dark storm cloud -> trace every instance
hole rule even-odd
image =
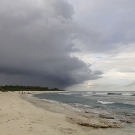
[[[12,3],[7,0],[1,0],[2,4],[0,7],[0,70],[0,85],[10,84],[17,85],[15,84],[24,85],[38,85],[54,87],[61,87],[61,88],[81,83],[88,80],[94,79],[98,79],[102,73],[99,71],[93,71],[82,61],[75,57],[71,57],[71,53],[75,52],[80,50],[74,45],[73,38],[77,40],[78,37],[75,38],[79,30],[79,29],[73,20],[71,16],[75,13],[71,4],[70,4],[65,0],[44,0],[46,1],[40,0],[36,1],[26,0],[22,1],[18,0],[13,0]]]
[[[64,17],[65,18],[71,19],[73,14],[75,13],[72,5],[68,4],[67,1],[63,0],[56,0],[53,5],[56,13],[57,14],[60,16]]]

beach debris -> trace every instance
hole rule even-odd
[[[75,117],[67,116],[66,118],[68,122],[75,123],[79,125],[88,127],[101,128],[121,128],[122,126],[123,125],[119,122],[112,121],[108,121],[105,119],[97,118],[95,117],[90,119],[88,118],[79,116]]]
[[[121,119],[120,121],[125,123],[129,123],[132,124],[133,123],[132,120],[125,120]]]
[[[104,114],[99,114],[100,119],[101,118],[110,119],[114,119],[114,117],[110,115]]]

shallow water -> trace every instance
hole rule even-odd
[[[107,129],[104,131],[112,133],[110,134],[113,135],[135,135],[135,92],[94,92],[78,91],[74,91],[76,92],[71,92],[53,93],[45,93],[34,95],[36,97],[44,99],[49,100],[56,102],[63,103],[66,105],[69,105],[76,109],[77,111],[90,112],[100,114],[108,114],[114,117],[115,119],[116,120],[121,121],[119,120],[129,121],[126,123],[125,121],[124,126],[125,124],[124,128],[120,129]]]

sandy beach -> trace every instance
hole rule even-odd
[[[77,135],[98,135],[100,131],[100,133],[104,134],[104,132],[100,129],[84,128],[76,124],[73,124],[69,122],[67,122],[64,114],[56,113],[47,111],[41,108],[39,108],[26,101],[21,98],[20,97],[19,92],[0,92],[0,134],[5,135],[66,135],[70,134]]]

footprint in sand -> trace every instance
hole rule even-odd
[[[78,131],[71,128],[60,128],[60,131],[65,134],[65,133],[72,134]]]
[[[45,133],[47,131],[45,129],[41,132]]]
[[[28,131],[30,132],[34,131],[32,129],[34,128],[30,127],[29,127]]]

